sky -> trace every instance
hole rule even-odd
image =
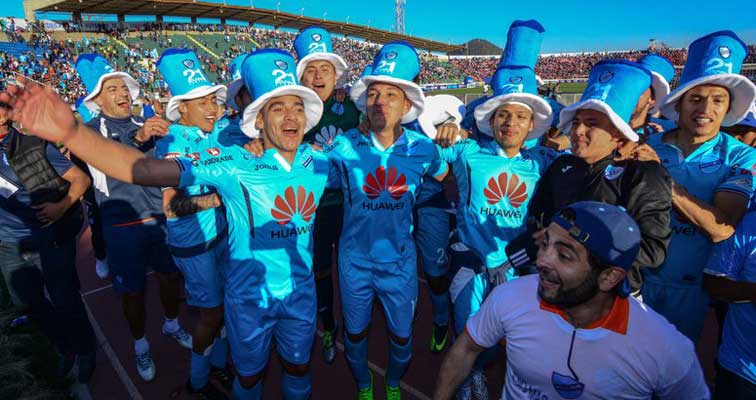
[[[652,38],[662,41],[672,47],[685,47],[696,38],[715,31],[727,29],[735,31],[746,43],[756,44],[756,0],[722,0],[718,1],[686,0],[610,0],[598,1],[564,0],[481,1],[467,0],[405,0],[405,34],[448,43],[459,44],[475,38],[486,39],[500,47],[504,46],[509,25],[516,19],[536,19],[546,28],[541,53],[645,49]],[[355,0],[227,0],[228,4],[241,5],[272,9],[319,18],[361,24],[380,29],[393,30],[394,18],[394,0],[361,1]],[[3,0],[0,6],[0,16],[23,16],[22,0]],[[222,4],[223,0],[203,0]]]

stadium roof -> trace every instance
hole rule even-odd
[[[25,9],[42,12],[66,12],[88,14],[145,15],[227,19],[287,28],[298,29],[313,25],[318,25],[333,33],[362,38],[375,43],[384,43],[396,40],[403,40],[420,49],[447,53],[465,48],[459,45],[453,45],[373,28],[362,25],[331,21],[272,10],[242,6],[186,0],[25,0]]]

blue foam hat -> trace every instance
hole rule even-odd
[[[673,79],[675,74],[674,64],[666,58],[660,55],[654,53],[650,53],[638,59],[637,62],[647,68],[652,73],[652,82],[651,87],[653,90],[655,99],[657,103],[649,112],[654,115],[658,110],[658,104],[670,93],[670,83]]]
[[[96,114],[89,110],[90,109],[83,104],[84,96],[80,96],[75,102],[75,107],[80,116],[81,116],[82,120],[85,124],[90,120],[96,116]]]
[[[111,66],[105,58],[98,54],[92,53],[78,55],[75,67],[87,90],[87,94],[83,100],[83,104],[93,112],[100,112],[100,107],[93,101],[101,91],[103,83],[109,79],[118,78],[122,79],[128,88],[132,102],[138,98],[140,90],[139,85],[135,79],[125,72],[117,71]]]
[[[662,114],[669,120],[678,121],[679,115],[675,109],[677,103],[688,90],[700,85],[718,85],[727,88],[730,94],[730,109],[725,116],[722,122],[722,126],[731,126],[736,124],[744,118],[756,98],[756,86],[747,78],[740,74],[742,64],[747,55],[748,50],[746,45],[733,31],[717,31],[696,40],[689,46],[687,59],[680,78],[680,85],[665,98],[660,107]]]
[[[534,20],[515,20],[510,26],[507,36],[507,42],[504,49],[498,67],[509,66],[527,66],[534,70],[540,53],[543,36],[545,29],[540,23]]]
[[[552,110],[547,101],[537,94],[537,83],[534,71],[530,67],[522,66],[505,66],[497,69],[491,80],[491,86],[493,90],[493,96],[475,108],[474,113],[477,128],[486,135],[493,136],[493,132],[489,120],[499,107],[506,103],[516,103],[524,105],[531,110],[533,119],[534,129],[526,136],[525,140],[531,140],[542,136],[550,126],[552,119]]]
[[[242,63],[249,53],[245,53],[237,56],[233,59],[229,65],[229,70],[232,81],[229,83],[227,91],[227,98],[226,103],[229,107],[238,112],[241,112],[241,107],[236,103],[235,98],[243,86],[243,83],[241,75]]]
[[[572,238],[576,240],[595,256],[607,264],[629,270],[634,262],[640,249],[641,235],[640,229],[632,217],[622,208],[604,203],[592,201],[582,201],[571,204],[562,209],[552,217],[552,222],[564,228]],[[620,296],[627,297],[631,291],[627,277],[619,289]]]
[[[306,117],[305,133],[313,128],[321,119],[323,108],[323,103],[314,91],[301,85],[296,74],[296,64],[290,53],[280,49],[262,49],[251,53],[243,60],[241,75],[244,85],[255,100],[244,109],[240,126],[245,135],[251,138],[259,138],[261,133],[255,125],[257,116],[266,103],[273,98],[286,95],[294,95],[300,97],[304,105]]]
[[[641,95],[650,87],[652,80],[651,73],[643,66],[634,62],[623,60],[603,60],[594,65],[589,74],[587,86],[579,102],[564,108],[561,112],[559,127],[560,131],[567,133],[571,130],[572,120],[577,111],[583,109],[592,109],[607,115],[613,124],[628,140],[636,142],[639,138],[636,132],[630,127],[629,122]]]
[[[178,106],[181,101],[200,98],[215,93],[217,104],[225,104],[227,90],[225,86],[212,84],[205,73],[199,60],[193,50],[172,48],[164,51],[155,64],[161,73],[171,93],[171,97],[167,105],[165,114],[167,119],[171,121],[177,121],[180,117]]]
[[[309,63],[313,61],[320,60],[327,61],[333,65],[336,75],[336,87],[343,87],[347,77],[348,66],[342,57],[334,53],[332,43],[332,39],[330,33],[326,30],[317,26],[312,26],[301,31],[295,39],[293,45],[296,52],[298,60],[297,69],[297,74],[300,80]]]
[[[403,117],[400,123],[408,123],[418,118],[424,108],[424,95],[421,88],[414,81],[420,72],[420,62],[417,52],[408,42],[396,41],[385,44],[374,58],[370,73],[360,78],[363,85],[353,88],[350,95],[356,106],[362,113],[366,113],[366,93],[370,85],[374,83],[384,83],[394,85],[402,89],[412,105],[410,110]]]

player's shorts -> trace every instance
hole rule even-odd
[[[441,208],[431,207],[419,207],[416,211],[416,222],[415,239],[421,260],[423,271],[427,277],[440,277],[447,273],[448,260],[449,226],[450,214]]]
[[[202,253],[193,256],[183,257],[173,256],[175,263],[184,276],[187,298],[186,303],[196,307],[209,308],[217,307],[223,304],[224,269],[228,262],[228,239],[222,238],[213,247]]]
[[[103,224],[103,234],[105,241],[107,262],[113,278],[113,287],[116,292],[122,294],[140,292],[144,290],[146,274],[149,266],[156,272],[170,273],[178,271],[166,244],[166,237],[167,233],[164,221],[152,220],[144,223],[126,226],[116,227],[109,224]]]
[[[269,299],[264,309],[258,301],[245,302],[238,299],[229,299],[225,305],[225,324],[231,349],[231,353],[235,368],[243,376],[251,376],[259,373],[267,366],[272,340],[276,341],[278,353],[286,362],[297,365],[308,364],[316,329],[316,300],[314,280],[310,278],[300,285],[290,294],[281,300]]]
[[[405,338],[411,336],[414,313],[418,294],[418,283],[416,257],[413,253],[399,262],[373,265],[355,259],[342,252],[339,256],[339,279],[342,307],[347,332],[351,334],[357,334],[367,329],[372,318],[372,308],[374,296],[378,296],[383,306],[390,332],[399,337]]]
[[[688,286],[676,286],[660,284],[647,279],[643,282],[642,293],[643,303],[649,306],[664,317],[695,344],[700,337],[702,332],[708,304],[708,297],[702,287],[692,285]]]

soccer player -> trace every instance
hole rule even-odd
[[[704,270],[703,281],[704,288],[714,299],[730,303],[724,323],[721,342],[717,358],[718,365],[714,399],[723,399],[743,400],[756,398],[756,343],[751,336],[756,329],[756,265],[754,256],[756,248],[756,213],[751,212],[745,215],[736,230],[735,234],[726,240],[715,245],[710,258]]]
[[[665,317],[694,342],[700,338],[708,299],[702,287],[702,272],[713,245],[730,237],[746,211],[748,203],[754,192],[756,165],[756,150],[721,132],[721,126],[734,125],[744,117],[756,98],[756,86],[738,72],[747,53],[747,46],[732,31],[719,31],[700,38],[691,44],[679,87],[668,95],[660,106],[661,112],[669,119],[677,122],[678,128],[650,138],[648,142],[655,152],[651,157],[661,163],[672,177],[672,201],[673,207],[672,236],[666,260],[658,269],[644,271],[643,301]]]
[[[211,367],[222,372],[226,367],[226,356],[228,349],[225,338],[219,335],[223,319],[223,271],[226,266],[228,257],[228,227],[221,199],[215,190],[210,187],[198,185],[181,188],[163,188],[163,204],[168,232],[167,243],[174,260],[184,277],[188,304],[200,308],[200,317],[194,330],[190,366],[190,377],[186,388],[192,393],[200,394],[209,398],[222,398],[221,394],[209,382]],[[226,87],[222,85],[212,85],[206,76],[197,57],[192,51],[183,49],[168,49],[161,55],[156,64],[172,95],[166,110],[166,118],[173,122],[168,129],[168,134],[156,142],[156,158],[182,158],[205,165],[227,162],[216,145],[217,135],[213,128],[228,121],[217,121],[219,105],[225,101]],[[192,71],[187,78],[182,71]]]
[[[152,359],[144,328],[146,312],[144,294],[147,267],[152,266],[159,281],[161,300],[165,314],[162,332],[187,349],[192,347],[192,338],[180,325],[178,319],[178,294],[180,277],[166,245],[166,230],[162,204],[162,197],[159,189],[137,185],[108,177],[95,166],[89,163],[103,224],[103,231],[109,268],[113,276],[113,288],[122,298],[123,311],[128,323],[134,342],[137,370],[142,379],[149,381],[155,377],[155,365]],[[139,95],[139,87],[136,81],[126,73],[114,71],[104,58],[96,54],[83,54],[78,57],[76,67],[87,89],[84,103],[90,110],[100,113],[85,125],[99,133],[102,137],[128,145],[150,157],[155,156],[155,145],[153,137],[165,134],[169,124],[159,116],[146,120],[132,114],[131,102]]]
[[[418,188],[426,175],[440,180],[447,174],[447,164],[440,160],[437,148],[427,136],[400,126],[416,119],[424,108],[424,97],[419,86],[412,81],[420,72],[419,58],[414,48],[404,42],[392,42],[383,46],[374,59],[371,73],[360,78],[363,85],[351,91],[352,99],[369,121],[371,132],[367,137],[356,128],[335,137],[332,144],[324,148],[340,176],[344,199],[344,223],[339,246],[339,278],[345,323],[345,350],[347,359],[358,385],[358,398],[373,399],[373,378],[368,369],[368,340],[373,301],[376,296],[380,299],[387,317],[389,336],[389,359],[385,385],[388,399],[400,399],[399,384],[412,356],[412,325],[418,289],[415,245],[412,236],[412,210]]]
[[[319,27],[308,27],[300,32],[294,41],[294,48],[298,56],[297,73],[302,85],[313,90],[324,104],[323,114],[319,122],[304,135],[304,143],[313,143],[321,147],[331,143],[335,136],[356,127],[359,123],[359,111],[352,100],[342,95],[340,100],[335,91],[342,89],[347,76],[348,66],[341,56],[333,52],[331,36],[329,32]],[[334,293],[332,273],[333,254],[338,248],[338,239],[341,232],[343,213],[343,196],[340,190],[326,190],[318,208],[314,234],[315,245],[314,264],[316,291],[318,298],[318,311],[324,330],[322,337],[322,355],[327,364],[333,363],[337,353],[335,344],[336,324],[334,316]]]
[[[474,317],[468,320],[464,331],[449,351],[442,366],[434,398],[438,400],[449,399],[456,387],[470,370],[477,355],[506,339],[507,371],[501,398],[633,399],[642,398],[703,400],[709,398],[709,392],[692,344],[660,315],[630,296],[625,283],[628,270],[636,259],[641,242],[640,229],[631,216],[619,207],[598,202],[580,201],[554,214],[539,243],[536,264],[538,275],[531,275],[497,286]]]

